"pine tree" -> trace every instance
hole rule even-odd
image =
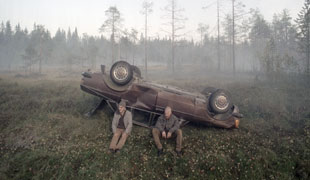
[[[200,23],[199,22],[198,27],[196,30],[198,34],[199,32],[200,38],[200,42],[201,44],[199,45],[203,46],[204,42],[204,39],[209,29],[209,26],[202,23]]]
[[[107,10],[106,9],[105,14],[107,18],[103,25],[100,27],[99,31],[102,33],[111,32],[110,39],[111,39],[112,53],[112,64],[114,63],[116,59],[115,42],[115,37],[118,31],[119,33],[121,26],[122,19],[119,11],[116,6],[112,6]]]
[[[310,55],[310,14],[310,0],[305,0],[304,6],[303,7],[301,11],[299,12],[298,17],[296,20],[297,25],[298,29],[297,37],[299,41],[299,47],[301,52],[306,55],[306,74],[310,75],[309,67]]]
[[[11,21],[7,21],[6,24],[5,33],[7,38],[11,38],[12,34],[13,34],[12,29],[10,22]]]
[[[145,16],[145,27],[144,31],[145,30],[144,47],[144,54],[145,70],[145,77],[147,80],[147,59],[148,55],[147,51],[148,51],[147,47],[148,37],[148,16],[151,12],[152,13],[153,2],[152,2],[148,0],[144,0],[142,6],[143,9],[141,13]]]
[[[70,43],[72,36],[70,27],[67,32],[67,41]]]
[[[254,58],[260,58],[261,54],[265,53],[264,52],[264,48],[270,39],[271,37],[271,31],[270,27],[268,23],[264,18],[259,11],[254,11],[251,18],[250,17],[250,22],[252,22],[251,29],[249,35],[250,42],[253,52],[252,52],[254,56],[253,60],[258,60]],[[253,61],[252,66],[253,70],[257,70],[258,67],[257,66],[256,61]]]
[[[177,0],[166,0],[168,1],[168,5],[163,9],[166,11],[166,15],[162,17],[168,20],[168,22],[164,24],[167,25],[168,28],[172,28],[171,29],[170,31],[166,31],[169,35],[171,39],[170,38],[171,52],[171,57],[170,64],[172,71],[173,75],[175,71],[175,57],[176,53],[175,52],[177,44],[177,39],[185,35],[183,34],[185,33],[182,34],[179,32],[185,28],[185,21],[187,20],[183,15],[184,9],[178,7],[178,5]]]

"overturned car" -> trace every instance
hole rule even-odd
[[[101,65],[101,72],[91,73],[93,72],[83,72],[82,75],[83,75],[80,86],[82,90],[86,92],[102,98],[102,102],[98,106],[105,102],[112,110],[116,110],[117,104],[122,99],[127,101],[127,109],[131,110],[134,115],[134,111],[141,111],[147,113],[149,117],[146,121],[137,121],[133,117],[133,122],[134,124],[146,127],[151,127],[156,123],[157,117],[163,113],[166,106],[172,107],[174,113],[180,120],[183,126],[184,125],[189,122],[194,122],[206,125],[210,125],[223,128],[238,128],[241,116],[238,107],[231,102],[231,96],[229,92],[221,89],[209,88],[205,89],[203,93],[190,93],[175,87],[167,86],[150,82],[142,79],[140,69],[124,61],[118,61],[112,65],[109,74],[105,70],[105,66]],[[96,110],[94,109],[90,114]]]

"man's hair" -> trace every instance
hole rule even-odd
[[[126,107],[126,101],[122,100],[121,100],[119,104],[119,106]]]
[[[170,106],[166,106],[165,109],[165,111],[169,109],[172,111],[172,108]]]

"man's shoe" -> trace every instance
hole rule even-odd
[[[113,149],[109,149],[109,152],[107,153],[112,154],[116,151]]]
[[[119,149],[115,149],[115,153],[118,154],[120,153],[120,150]]]
[[[163,155],[163,149],[159,149],[157,153],[157,154],[159,157],[162,153]]]

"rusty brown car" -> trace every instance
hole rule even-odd
[[[231,102],[231,94],[225,90],[212,88],[208,88],[202,93],[194,93],[185,91],[178,88],[150,82],[142,78],[139,68],[124,61],[118,61],[112,65],[109,74],[105,70],[105,66],[101,65],[101,72],[91,73],[93,72],[83,72],[82,75],[83,75],[80,86],[82,90],[86,92],[102,98],[102,102],[105,102],[112,110],[116,109],[117,105],[122,99],[127,101],[127,109],[131,110],[133,114],[136,111],[144,112],[148,114],[147,120],[143,121],[137,121],[133,117],[133,123],[140,126],[151,127],[155,124],[156,117],[163,113],[165,107],[168,106],[172,107],[174,114],[179,117],[183,126],[188,122],[192,122],[224,128],[238,128],[240,119],[242,116],[239,112],[238,107]],[[89,113],[92,114],[96,109],[96,108]]]

